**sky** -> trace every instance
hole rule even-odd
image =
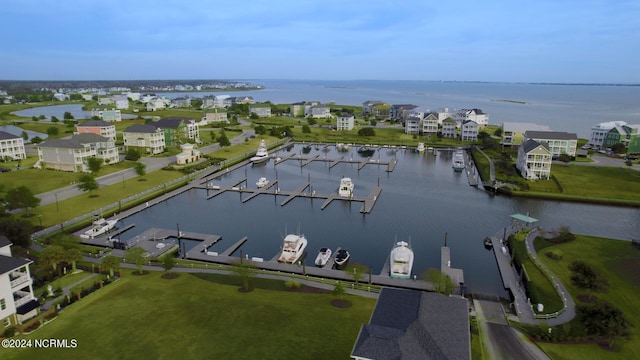
[[[113,80],[162,79],[297,79],[320,80],[441,80],[527,82],[640,83],[640,0],[534,0],[435,1],[423,0],[258,1],[134,0],[23,0],[3,2],[0,8],[0,28],[4,34],[0,43],[0,80]]]

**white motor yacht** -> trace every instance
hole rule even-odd
[[[462,171],[465,167],[465,165],[463,151],[464,150],[458,149],[454,154],[452,162],[452,166],[455,171]]]
[[[264,140],[261,140],[255,156],[251,157],[250,160],[253,164],[257,164],[265,162],[269,160],[269,155],[267,150],[266,145]]]
[[[259,188],[261,188],[269,184],[269,180],[266,179],[266,177],[260,177],[256,183],[256,186]]]
[[[86,239],[90,238],[94,238],[101,235],[106,233],[115,227],[116,222],[117,223],[118,219],[106,220],[103,218],[99,218],[94,220],[91,228],[79,236]]]
[[[308,242],[304,235],[288,234],[284,239],[283,245],[282,252],[278,260],[278,262],[290,264],[296,263],[302,256],[306,247]]]
[[[339,196],[344,197],[352,197],[353,193],[354,185],[350,177],[345,177],[341,179],[338,192]]]
[[[315,265],[319,267],[324,267],[327,263],[330,258],[332,253],[331,249],[325,247],[320,249],[318,254],[315,260]]]
[[[403,241],[401,241],[396,243],[391,251],[390,258],[390,276],[393,278],[398,278],[409,279],[411,276],[411,272],[414,258],[414,254],[408,243]]]

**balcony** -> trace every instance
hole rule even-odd
[[[26,274],[24,274],[13,279],[10,283],[11,288],[15,288],[28,282],[32,280],[31,279],[29,275],[25,273]]]
[[[23,305],[32,300],[34,300],[33,294],[31,292],[21,291],[23,290],[19,290],[15,292],[14,293],[14,303],[16,308],[17,308]]]

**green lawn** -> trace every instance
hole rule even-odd
[[[92,273],[80,270],[75,273],[68,272],[65,276],[61,277],[50,283],[53,290],[57,289],[58,287],[63,288],[81,280],[91,275]],[[42,294],[46,292],[49,284],[34,290],[34,294],[38,297]],[[51,269],[51,267],[48,268]]]
[[[596,345],[575,345],[539,343],[541,348],[555,359],[640,359],[640,307],[638,307],[638,294],[640,294],[640,250],[634,249],[628,241],[614,240],[582,235],[577,235],[577,239],[569,243],[548,246],[549,242],[540,243],[540,240],[536,240],[536,246],[539,250],[539,257],[551,271],[557,275],[575,299],[575,295],[586,293],[571,284],[568,266],[572,261],[581,260],[592,266],[604,276],[610,283],[609,292],[595,295],[612,303],[623,311],[625,315],[633,324],[631,340],[622,344],[621,352],[610,352],[602,349]],[[553,260],[544,255],[545,251],[559,248],[563,253],[563,258],[559,260]],[[573,326],[581,327],[579,323]],[[576,300],[577,305],[582,303]]]
[[[53,321],[24,339],[76,339],[78,346],[74,349],[39,349],[3,350],[3,359],[66,359],[70,358],[115,359],[295,359],[306,358],[329,359],[347,359],[362,324],[368,322],[375,303],[375,299],[347,296],[354,306],[344,309],[333,307],[330,303],[333,297],[327,294],[309,294],[256,288],[252,293],[237,292],[238,286],[213,283],[188,274],[180,274],[178,279],[164,280],[157,271],[144,276],[133,276],[127,269],[125,277],[70,306]]]

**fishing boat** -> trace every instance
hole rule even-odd
[[[336,256],[334,262],[335,262],[335,266],[338,270],[345,266],[348,261],[350,257],[350,253],[346,250],[345,249],[341,249],[337,251]]]
[[[373,149],[367,146],[363,146],[359,148],[358,148],[357,152],[362,156],[366,157],[370,157],[375,153],[375,149]]]
[[[339,143],[337,144],[336,145],[336,149],[341,152],[345,152],[349,151],[350,147],[350,145],[349,144]]]
[[[420,153],[424,152],[426,148],[425,149],[425,144],[423,142],[419,142],[421,143],[418,143],[418,145],[416,149],[416,151]]]
[[[80,237],[85,239],[94,238],[98,236],[102,235],[114,228],[118,220],[118,219],[107,220],[101,217],[98,218],[96,214],[96,218],[93,222],[91,228],[80,235]]]
[[[306,247],[308,242],[304,235],[288,234],[284,239],[282,251],[278,261],[282,263],[293,264],[297,262],[302,256]]]
[[[320,249],[318,254],[315,260],[315,265],[319,267],[323,267],[326,265],[332,254],[332,253],[331,249],[325,247]]]
[[[414,258],[414,254],[408,243],[403,241],[398,241],[394,246],[391,251],[390,256],[390,277],[395,278],[409,279],[411,276],[411,272]]]
[[[353,193],[354,185],[350,177],[345,177],[341,179],[338,192],[339,196],[344,197],[352,197]]]
[[[258,164],[263,163],[269,160],[269,156],[268,153],[264,139],[262,140],[261,140],[255,156],[251,157],[250,160],[253,164]]]
[[[266,177],[261,177],[261,179],[260,177],[256,183],[256,186],[259,188],[261,188],[269,184],[269,180],[266,179]]]
[[[463,170],[465,167],[463,151],[459,148],[454,154],[452,162],[452,166],[454,170],[458,172]]]

